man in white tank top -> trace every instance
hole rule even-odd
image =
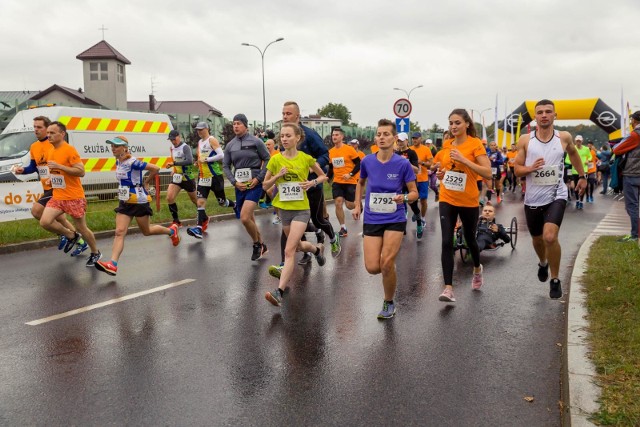
[[[556,117],[554,102],[545,99],[538,102],[535,107],[536,131],[519,137],[514,173],[518,177],[526,177],[525,214],[534,249],[539,259],[538,268],[538,277],[541,282],[546,282],[551,271],[550,298],[555,299],[562,297],[562,290],[559,275],[561,252],[558,236],[567,201],[568,192],[563,180],[564,154],[566,150],[573,166],[579,173],[579,180],[575,190],[580,194],[584,193],[587,185],[587,179],[582,163],[569,132],[554,130],[553,124]]]

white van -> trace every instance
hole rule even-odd
[[[115,182],[115,160],[105,140],[122,134],[128,139],[131,153],[136,157],[164,168],[165,164],[170,162],[170,143],[167,139],[169,133],[173,128],[169,118],[166,114],[160,114],[55,106],[48,106],[29,109],[18,112],[0,135],[0,182],[37,179],[36,173],[17,177],[10,172],[14,165],[27,166],[30,162],[29,148],[35,140],[33,126],[33,119],[38,116],[46,116],[52,121],[59,121],[67,127],[68,142],[77,150],[85,166],[86,175],[82,178],[83,185],[91,184]]]

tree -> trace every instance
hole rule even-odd
[[[351,113],[346,106],[340,103],[328,103],[328,104],[318,109],[317,112],[320,116],[338,119],[340,119],[343,125],[349,125],[351,118]]]
[[[410,125],[410,133],[417,132],[422,132],[422,131],[418,122],[412,122],[411,120]]]

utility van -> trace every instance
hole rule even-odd
[[[36,139],[33,128],[33,119],[38,116],[46,116],[52,121],[59,121],[67,127],[67,141],[76,148],[84,164],[86,173],[82,179],[83,185],[115,183],[115,159],[105,141],[121,134],[128,139],[130,151],[135,157],[163,168],[170,160],[170,143],[167,139],[169,133],[173,128],[168,115],[99,109],[93,109],[57,106],[46,106],[19,111],[0,135],[0,182],[23,181],[37,178],[37,174],[15,176],[11,171],[14,166],[27,166],[30,162],[29,148]]]

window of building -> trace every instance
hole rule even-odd
[[[104,81],[108,80],[108,62],[92,62],[88,65],[90,65],[90,80],[94,81],[99,80],[104,80]]]
[[[120,64],[117,64],[117,81],[121,83],[125,83],[124,78],[124,65]]]

